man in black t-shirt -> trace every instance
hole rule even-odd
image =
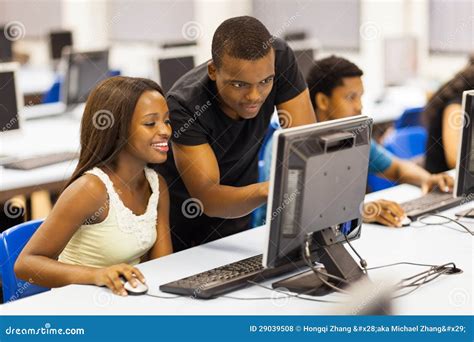
[[[315,122],[315,116],[304,79],[298,68],[293,52],[283,40],[271,36],[263,24],[254,18],[245,16],[228,19],[217,28],[212,40],[212,60],[195,68],[180,78],[168,93],[167,98],[173,131],[171,151],[166,163],[156,168],[166,178],[170,193],[170,223],[174,250],[177,251],[239,232],[249,228],[250,212],[266,202],[268,194],[268,182],[258,184],[258,154],[275,108],[279,111],[281,125],[286,128]]]

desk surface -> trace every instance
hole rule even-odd
[[[458,230],[455,225],[450,224],[451,229],[443,226],[411,227],[396,229],[373,225],[364,225],[361,238],[352,244],[366,260],[370,267],[403,261],[408,261],[431,264],[441,264],[452,261],[459,267],[465,272],[454,276],[443,276],[431,283],[420,288],[410,295],[394,301],[395,314],[408,315],[436,315],[440,314],[457,315],[472,315],[473,253],[472,236]],[[19,314],[48,315],[196,315],[204,314],[213,315],[273,315],[277,314],[298,315],[314,315],[335,313],[339,305],[306,301],[294,298],[276,299],[279,295],[262,288],[254,286],[234,292],[228,295],[241,298],[267,297],[267,300],[240,300],[223,297],[211,300],[199,300],[186,297],[163,299],[146,296],[135,296],[121,297],[113,295],[108,289],[91,286],[71,285],[0,306],[0,314],[13,315]],[[265,228],[261,227],[158,259],[143,263],[138,266],[145,276],[150,287],[150,294],[165,296],[172,296],[158,291],[158,285],[189,275],[260,253],[264,244]],[[422,271],[421,267],[407,266],[397,266],[368,272],[373,281],[398,280]],[[420,195],[418,189],[407,184],[373,194],[367,199],[388,198],[395,200],[406,200]],[[341,301],[345,299],[345,295],[334,293],[323,299]],[[456,208],[445,212],[450,216],[462,208]],[[474,227],[472,220],[468,225]],[[468,203],[462,207],[469,207]]]
[[[0,154],[4,154],[16,156],[45,154],[54,152],[67,151],[79,151],[79,145],[80,123],[77,116],[62,115],[61,116],[25,121],[20,132],[9,132],[5,135],[0,137]],[[78,161],[69,161],[61,163],[26,171],[6,169],[0,166],[0,199],[5,200],[13,195],[32,192],[24,190],[35,188],[39,190],[45,188],[45,185],[63,182],[70,177]]]

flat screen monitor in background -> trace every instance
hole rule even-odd
[[[307,76],[313,65],[314,61],[314,50],[312,49],[296,49],[298,50],[294,50],[294,52],[297,62],[298,66],[304,77],[306,79]]]
[[[286,41],[297,41],[306,40],[307,38],[307,33],[304,31],[292,31],[294,32],[289,32],[284,35],[283,39]]]
[[[189,47],[196,46],[198,42],[194,41],[189,41],[185,40],[183,41],[171,41],[165,42],[161,44],[161,48],[164,49],[176,48]]]
[[[65,72],[64,81],[61,90],[61,102],[65,103],[67,106],[74,105],[86,102],[88,95],[95,85],[108,77],[109,69],[108,56],[109,58],[109,50],[92,51],[84,52],[76,52],[69,48],[63,49],[63,55],[62,59],[65,61]]]
[[[12,40],[8,39],[4,33],[4,27],[0,25],[0,63],[4,62],[8,62],[12,61],[13,56],[12,47]]]
[[[184,56],[180,57],[162,58],[158,59],[158,64],[160,84],[164,92],[167,93],[172,87],[177,80],[187,72],[194,68],[195,64],[194,60],[194,56]]]
[[[60,31],[54,31],[50,32],[49,37],[50,49],[50,53],[51,59],[55,60],[59,60],[62,55],[62,51],[64,47],[72,47],[73,43],[72,32],[67,30]]]
[[[463,119],[462,136],[459,142],[457,164],[456,170],[457,170],[456,184],[454,192],[457,197],[463,197],[465,201],[474,201],[474,90],[464,91],[462,106],[464,114]]]
[[[417,77],[418,64],[417,57],[418,56],[417,49],[417,39],[414,37],[406,37],[384,38],[384,80],[385,86],[397,86],[406,84],[406,82]]]
[[[296,263],[303,258],[309,263],[309,259],[324,264],[327,274],[344,279],[348,282],[354,281],[363,276],[362,270],[341,243],[359,237],[362,220],[361,208],[365,195],[372,124],[372,120],[366,116],[357,116],[349,118],[275,131],[266,219],[268,234],[263,264],[269,268],[276,267],[292,262]],[[273,287],[285,287],[293,292],[318,293],[328,290],[311,269],[308,273],[275,283]]]
[[[20,128],[20,118],[18,114],[21,110],[23,106],[23,100],[19,89],[16,75],[18,68],[18,63],[2,63],[0,66],[0,126],[2,137],[6,132],[18,131]]]

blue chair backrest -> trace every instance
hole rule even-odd
[[[423,112],[424,108],[425,107],[413,107],[415,108],[410,108],[404,111],[401,116],[398,120],[396,120],[394,125],[396,129],[404,128],[405,127],[420,126],[422,125],[421,120],[421,113]]]
[[[258,182],[264,182],[269,179],[271,160],[271,156],[273,140],[273,135],[276,130],[280,128],[280,125],[278,120],[278,116],[275,115],[273,116],[259,152],[258,161]],[[266,204],[252,211],[251,222],[251,227],[255,227],[263,225],[265,221],[266,211]]]
[[[24,281],[17,278],[14,272],[14,265],[20,253],[31,237],[43,222],[43,219],[26,222],[19,224],[3,232],[0,236],[0,269],[2,276],[3,302],[11,301],[49,290],[48,288],[41,287]]]
[[[425,154],[428,134],[425,128],[421,126],[414,126],[412,127],[407,127],[395,130],[391,135],[387,136],[384,142],[384,147],[393,154],[398,157],[404,159],[410,159]]]
[[[413,126],[411,127],[406,127],[396,130],[385,139],[384,146],[387,150],[397,157],[403,159],[410,159],[425,154],[426,150],[426,144],[428,135],[426,129],[421,126]],[[378,191],[397,185],[396,183],[381,177],[371,174],[368,176],[368,186],[371,191]]]

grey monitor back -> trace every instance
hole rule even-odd
[[[304,77],[305,78],[306,78],[314,63],[314,50],[312,49],[297,49],[299,50],[294,50],[294,52],[298,66]]]
[[[5,27],[1,26],[0,27],[0,62],[8,62],[12,61],[13,56],[12,47],[12,40],[8,39],[6,34],[4,34]]]
[[[61,101],[68,106],[86,102],[88,95],[95,85],[108,77],[109,67],[108,61],[109,51],[105,50],[82,52],[73,52],[71,48],[64,48],[63,58],[66,64],[66,69],[63,83],[61,87]]]
[[[189,71],[194,68],[195,64],[194,60],[194,56],[180,56],[182,57],[160,58],[158,61],[159,72],[160,78],[160,84],[164,92],[167,93],[172,87],[177,80],[182,76]]]
[[[362,222],[361,206],[365,196],[371,135],[372,119],[365,116],[357,116],[278,131],[274,135],[273,156],[270,179],[270,189],[267,208],[267,222],[268,236],[264,262],[267,267],[275,267],[301,258],[301,247],[307,234],[330,229],[334,230],[336,237],[334,241],[325,241],[328,245],[345,241],[345,237],[340,230],[340,223],[349,223],[350,228],[346,233],[349,239],[358,238],[361,229],[356,229]]]
[[[59,60],[62,55],[62,50],[66,47],[73,46],[72,31],[64,30],[60,31],[54,31],[50,32],[49,37],[50,49],[50,53],[51,59],[55,60]]]
[[[457,170],[456,183],[454,193],[456,197],[464,197],[468,200],[474,200],[474,90],[464,91],[463,94],[462,106],[463,112],[463,120],[462,135],[458,149],[458,154],[456,172]]]

